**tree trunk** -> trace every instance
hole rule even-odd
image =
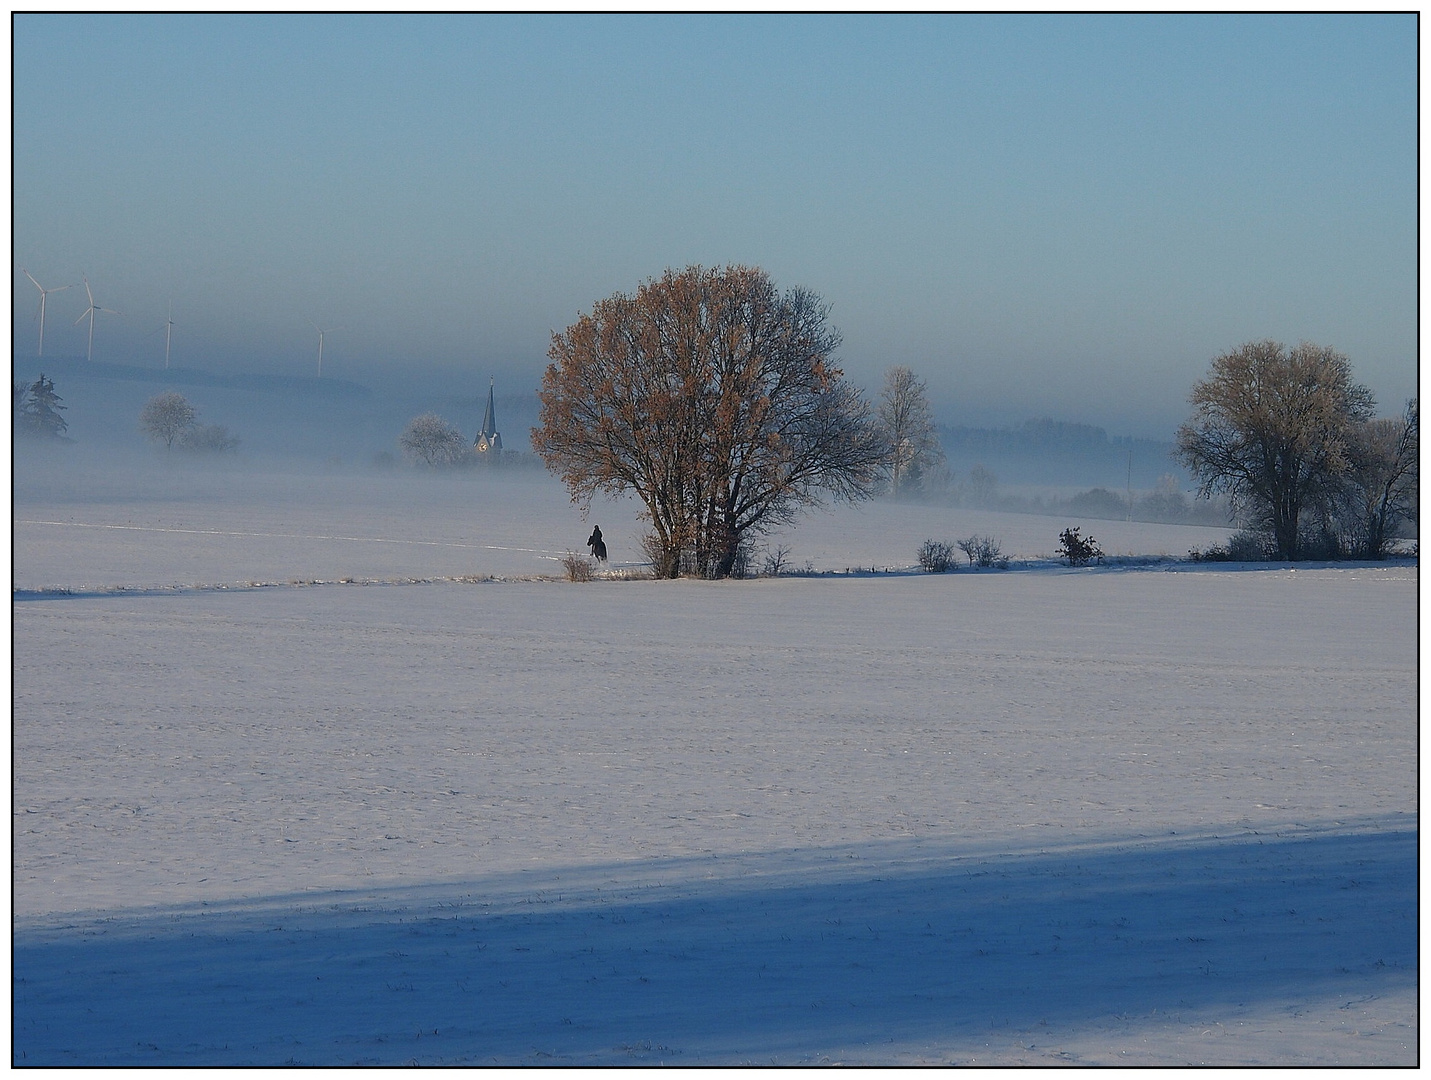
[[[715,546],[716,550],[716,560],[710,576],[719,579],[723,579],[731,576],[734,571],[739,554],[740,534],[732,529],[724,529]]]
[[[1299,507],[1295,501],[1285,496],[1274,503],[1273,533],[1279,559],[1293,562],[1298,556]]]

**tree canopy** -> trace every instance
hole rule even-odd
[[[1195,384],[1190,396],[1195,413],[1178,431],[1178,455],[1200,482],[1200,495],[1222,490],[1230,496],[1234,510],[1270,536],[1278,558],[1292,560],[1303,554],[1299,532],[1302,511],[1332,501],[1352,466],[1351,446],[1357,426],[1370,418],[1375,405],[1369,390],[1353,381],[1348,358],[1332,350],[1305,341],[1290,349],[1273,340],[1250,342],[1213,359],[1209,376]]]
[[[164,442],[167,450],[172,450],[174,443],[197,422],[197,409],[181,394],[170,391],[157,396],[146,403],[141,412],[140,419],[141,429],[152,438]]]
[[[861,395],[831,362],[841,336],[828,325],[828,309],[815,294],[797,288],[782,293],[760,268],[694,266],[645,282],[633,296],[617,293],[553,337],[541,390],[540,426],[532,432],[533,447],[549,469],[563,478],[575,502],[588,504],[597,492],[636,494],[652,523],[658,573],[674,577],[687,567],[709,577],[727,577],[735,566],[743,537],[794,517],[825,494],[857,500],[871,495],[888,454]]]
[[[399,438],[399,443],[404,452],[431,467],[458,465],[467,455],[468,449],[466,441],[459,431],[440,416],[431,412],[412,418]]]

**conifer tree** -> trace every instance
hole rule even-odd
[[[20,409],[24,429],[33,434],[50,438],[61,438],[67,429],[67,421],[59,414],[68,408],[61,403],[62,399],[55,391],[53,382],[42,374],[27,390],[28,395]]]

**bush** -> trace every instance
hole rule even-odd
[[[568,581],[577,582],[588,582],[592,580],[594,571],[594,565],[590,559],[569,551],[561,560]]]
[[[958,547],[965,553],[969,560],[971,567],[976,565],[982,568],[991,568],[1007,569],[1010,560],[1002,554],[999,544],[992,538],[975,535],[958,543]]]
[[[1070,566],[1084,566],[1095,560],[1101,561],[1104,555],[1093,536],[1081,537],[1079,528],[1067,528],[1060,535],[1060,545],[1056,553],[1062,558],[1067,559]]]
[[[1201,550],[1193,548],[1188,550],[1188,560],[1194,562],[1222,562],[1231,561],[1231,557],[1227,546],[1214,546]]]
[[[1196,562],[1254,562],[1267,561],[1272,555],[1271,542],[1267,536],[1248,530],[1241,530],[1232,537],[1226,545],[1211,547],[1201,551],[1194,549],[1189,551],[1189,560]]]
[[[1255,532],[1244,530],[1235,534],[1228,543],[1229,556],[1232,561],[1264,561],[1270,557],[1272,549],[1270,538]]]
[[[954,549],[952,545],[930,539],[924,542],[921,546],[918,553],[918,563],[923,570],[930,573],[945,573],[952,569],[954,558]]]

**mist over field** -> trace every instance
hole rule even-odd
[[[139,417],[145,403],[165,391],[180,392],[197,408],[199,424],[222,424],[240,440],[236,453],[208,463],[226,468],[257,464],[320,465],[351,470],[382,470],[405,464],[398,440],[408,421],[430,411],[451,422],[471,443],[481,422],[489,384],[494,387],[497,420],[508,453],[528,456],[525,465],[540,471],[527,438],[540,409],[533,384],[430,370],[421,378],[378,377],[367,383],[335,377],[284,376],[246,372],[220,374],[195,368],[165,369],[135,364],[117,364],[62,358],[15,357],[14,380],[28,384],[41,374],[53,379],[66,406],[67,434],[83,459],[85,448],[123,456],[137,469],[161,464],[166,455],[140,429]],[[1125,438],[1097,427],[1030,417],[1025,422],[1002,429],[943,425],[939,432],[952,478],[961,480],[977,465],[991,471],[1006,493],[1035,492],[1066,496],[1098,487],[1123,494],[1130,483],[1137,499],[1171,476],[1190,497],[1195,485],[1172,456],[1171,431],[1164,440]],[[1202,522],[1225,520],[1215,508],[1203,508]],[[187,467],[201,467],[204,460],[188,455]],[[34,445],[20,445],[22,455],[38,451]],[[878,384],[865,389],[868,398],[877,396]]]

